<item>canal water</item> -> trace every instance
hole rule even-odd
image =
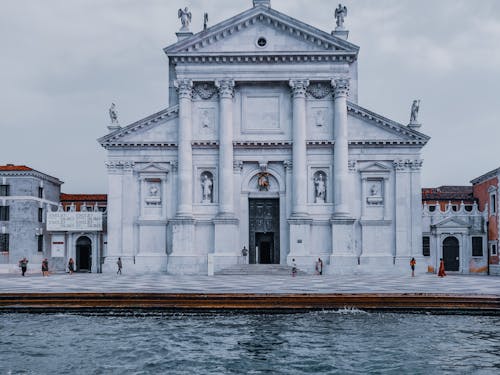
[[[500,374],[500,316],[442,315],[377,313],[346,310],[338,312],[315,312],[296,314],[178,314],[121,316],[106,315],[39,314],[0,314],[0,374],[371,374]]]

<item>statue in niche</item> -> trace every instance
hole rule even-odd
[[[192,18],[192,15],[187,6],[183,9],[179,9],[178,12],[178,18],[180,18],[182,24],[181,31],[189,31],[189,26],[191,22]]]
[[[112,103],[109,109],[109,113],[110,119],[112,124],[118,124],[118,116],[115,103]]]
[[[417,123],[418,111],[419,113],[420,100],[414,100],[412,104],[410,118],[410,122],[411,124],[415,124]]]
[[[202,203],[212,203],[213,193],[213,186],[212,175],[209,173],[204,173],[203,172],[201,181],[202,191]]]
[[[262,172],[258,174],[258,177],[257,182],[259,191],[268,191],[270,186],[269,175],[270,174],[266,172]]]
[[[339,3],[338,8],[335,9],[335,14],[337,28],[342,29],[344,28],[344,22],[345,18],[347,15],[347,7],[340,4]]]
[[[210,127],[211,122],[210,118],[210,114],[208,110],[203,110],[202,114],[201,115],[201,122],[202,128],[207,129]]]
[[[379,194],[379,190],[377,185],[376,184],[372,184],[370,188],[370,196],[378,196]]]
[[[207,27],[208,23],[208,13],[205,12],[204,15],[204,19],[203,30],[206,30],[208,26]]]
[[[324,203],[326,200],[326,183],[324,175],[324,173],[320,172],[319,171],[314,179],[315,193],[315,203]]]
[[[381,189],[380,182],[373,182],[369,187],[368,192],[369,194],[367,198],[366,198],[368,205],[382,205],[383,203],[383,198],[381,193]]]
[[[146,199],[145,197],[146,205],[151,206],[160,206],[161,204],[160,189],[160,184],[155,181],[149,181],[148,183],[147,192],[147,196]]]
[[[315,125],[319,127],[320,127],[324,126],[325,120],[324,112],[321,110],[317,110],[315,114]]]
[[[150,185],[149,193],[151,197],[157,197],[158,195],[158,187],[156,185],[152,185],[151,187]]]

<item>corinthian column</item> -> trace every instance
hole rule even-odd
[[[332,84],[334,91],[334,137],[335,141],[334,148],[334,174],[333,178],[334,192],[334,201],[335,205],[334,214],[335,217],[349,217],[349,212],[347,192],[349,188],[348,169],[348,146],[347,123],[347,99],[349,88],[349,79],[333,79]]]
[[[219,216],[234,216],[234,211],[233,170],[233,112],[234,80],[219,80],[214,83],[219,91],[219,119],[220,123],[219,128],[219,186]]]
[[[289,84],[292,89],[293,95],[293,141],[292,156],[293,160],[292,179],[292,216],[296,217],[307,216],[307,209],[306,205],[307,199],[307,188],[306,139],[306,90],[309,85],[309,80],[290,80]]]
[[[191,80],[187,79],[183,79],[173,82],[178,92],[179,104],[178,150],[178,189],[177,194],[178,198],[177,217],[188,217],[192,216],[192,192],[193,188],[192,181],[192,149],[191,145],[192,137],[192,120],[191,116],[192,90],[193,84]]]

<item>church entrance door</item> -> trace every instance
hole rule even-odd
[[[457,237],[447,237],[443,242],[443,259],[446,271],[459,271],[459,243]]]
[[[249,199],[249,264],[280,264],[279,236],[279,199]]]
[[[91,272],[91,263],[92,265],[91,256],[92,254],[91,241],[87,236],[83,236],[78,238],[76,245],[76,271],[81,272]]]

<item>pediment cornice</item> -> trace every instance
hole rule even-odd
[[[177,117],[179,109],[178,104],[160,111],[140,120],[133,123],[123,128],[118,129],[107,135],[98,139],[98,141],[104,148],[113,147],[136,147],[139,145],[145,145],[144,143],[130,142],[123,142],[119,140],[126,135],[131,134],[143,129],[153,126],[157,123],[164,120]],[[146,145],[149,147],[165,147],[175,144],[165,143],[157,143],[151,142]]]
[[[348,113],[361,119],[366,120],[386,130],[398,135],[403,136],[404,140],[385,141],[375,140],[369,140],[349,141],[354,144],[361,145],[376,145],[381,143],[385,144],[388,142],[396,144],[415,145],[425,145],[431,137],[414,130],[400,123],[396,122],[360,106],[352,102],[348,102],[347,106],[348,108]]]
[[[171,57],[183,57],[200,55],[216,57],[211,54],[202,53],[203,47],[216,43],[240,31],[251,27],[257,23],[263,23],[283,32],[287,33],[296,38],[309,43],[313,45],[320,51],[329,56],[350,56],[351,59],[356,59],[359,47],[353,44],[286,15],[271,8],[263,7],[255,7],[237,15],[196,34],[164,48],[164,52]],[[286,51],[281,52],[275,52],[269,57],[286,56]],[[232,57],[245,57],[241,54],[237,53]],[[264,53],[258,53],[257,56],[268,56]],[[311,55],[316,54],[312,51]]]

